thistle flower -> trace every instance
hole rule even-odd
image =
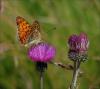
[[[34,45],[29,49],[28,54],[28,55],[32,61],[37,62],[37,66],[36,64],[38,70],[43,71],[45,70],[43,69],[47,67],[47,62],[51,61],[51,59],[52,61],[55,55],[55,51],[56,52],[54,47],[53,46],[46,43],[42,43],[44,42],[40,43],[34,46]]]
[[[48,62],[52,60],[54,58],[55,54],[55,48],[52,46],[46,43],[39,43],[38,45],[34,46],[31,47],[28,52],[29,57],[33,60],[31,61],[40,62]]]
[[[89,44],[89,41],[86,34],[85,33],[81,33],[79,36],[75,35],[70,36],[68,41],[69,49],[68,56],[71,60],[75,60],[74,61],[78,59],[78,60],[83,61],[87,59],[87,52]]]

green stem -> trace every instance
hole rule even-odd
[[[43,72],[41,70],[40,75],[40,89],[43,89]]]
[[[76,89],[77,84],[77,80],[80,69],[79,70],[80,64],[80,62],[79,61],[75,61],[74,64],[74,68],[72,81],[70,87],[70,89]]]

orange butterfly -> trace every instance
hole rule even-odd
[[[16,17],[16,21],[18,28],[18,34],[19,40],[22,45],[27,46],[31,44],[35,44],[34,43],[36,44],[42,41],[41,40],[40,27],[39,22],[35,20],[31,26],[24,18],[23,18],[19,16]]]

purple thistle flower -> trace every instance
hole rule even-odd
[[[46,43],[42,43],[44,42],[40,43],[36,45],[31,47],[28,52],[28,55],[33,61],[38,62],[47,62],[51,61],[54,57],[56,52],[54,47],[53,46]]]
[[[70,59],[74,60],[74,61],[78,59],[78,60],[82,60],[83,61],[87,59],[87,52],[89,44],[89,41],[86,34],[85,33],[81,33],[79,36],[75,35],[70,36],[68,40],[69,49],[68,56]]]
[[[86,34],[85,33],[81,33],[79,36],[75,35],[70,36],[69,40],[68,41],[69,49],[72,50],[79,52],[82,52],[87,51],[89,43],[89,41]]]

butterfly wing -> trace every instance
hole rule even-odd
[[[39,22],[35,20],[31,26],[32,28],[32,32],[29,37],[28,41],[32,43],[36,43],[36,44],[41,41],[41,37],[40,26]]]
[[[18,34],[19,40],[21,43],[21,44],[25,45],[28,41],[28,39],[30,35],[32,32],[32,28],[27,21],[23,18],[19,16],[17,18],[16,16],[16,21],[18,28]]]
[[[37,39],[41,38],[40,33],[40,26],[39,22],[35,20],[31,26],[33,31],[32,30],[32,35],[31,33],[32,38]]]
[[[32,23],[31,27],[32,25],[32,29],[33,27],[34,29],[39,31],[40,33],[40,25],[38,21],[36,20]]]

